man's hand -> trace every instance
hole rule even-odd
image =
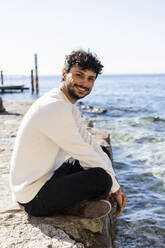
[[[125,209],[127,203],[127,199],[126,195],[121,187],[114,193],[110,193],[109,195],[111,204],[112,204],[112,208],[113,207],[115,202],[117,203],[117,207],[116,211],[113,215],[113,217],[117,217],[121,215],[124,210],[124,207]]]

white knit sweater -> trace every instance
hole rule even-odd
[[[13,200],[23,203],[26,203],[33,199],[45,182],[50,179],[54,172],[65,160],[67,156],[72,157],[79,160],[81,165],[84,167],[103,167],[112,177],[113,182],[112,193],[118,190],[120,186],[116,180],[114,172],[110,160],[90,134],[88,132],[82,120],[81,115],[77,107],[70,102],[60,89],[54,89],[38,99],[30,108],[26,114],[20,126],[16,139],[13,153],[11,161],[10,174],[10,185],[12,192]]]

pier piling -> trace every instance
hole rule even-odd
[[[3,71],[1,69],[1,84],[2,86],[4,82],[3,79]]]
[[[31,70],[31,88],[32,94],[34,91],[34,79],[33,70]]]
[[[38,76],[38,71],[37,58],[37,54],[33,55],[35,56],[35,77],[36,89],[36,93],[37,95],[39,91],[39,87]]]

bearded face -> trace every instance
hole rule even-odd
[[[64,76],[65,84],[65,88],[69,97],[75,102],[76,101],[79,99],[83,98],[88,95],[91,91],[93,87],[96,77],[96,73],[90,70],[82,70],[79,66],[75,66],[71,68],[69,73],[66,73],[65,71],[65,78]]]

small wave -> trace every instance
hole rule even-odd
[[[142,137],[135,139],[135,142],[141,144],[145,142],[156,142],[160,140],[152,136],[144,136],[146,137]]]
[[[143,107],[144,108],[136,106],[132,107],[126,107],[118,106],[120,107],[115,106],[111,106],[107,108],[109,109],[107,110],[112,111],[120,111],[126,113],[138,113],[140,112],[144,113],[148,113],[149,111],[148,109]]]
[[[122,108],[110,107],[109,110],[112,111],[118,111],[132,113],[136,113],[140,111],[138,109],[126,108]]]
[[[115,108],[117,109],[109,108],[108,110],[108,114],[112,117],[119,117],[127,115],[133,115],[137,113],[138,113],[138,111],[129,109],[121,109]]]
[[[148,117],[144,117],[140,119],[145,121],[149,122],[165,122],[165,119],[158,116],[150,116]]]
[[[128,164],[123,162],[118,162],[114,161],[115,168],[119,170],[123,168],[127,168],[128,166]]]
[[[82,102],[78,102],[78,104],[77,104],[79,107],[81,111],[91,114],[105,114],[107,111],[107,109],[106,109],[95,107],[91,105],[86,105]]]

